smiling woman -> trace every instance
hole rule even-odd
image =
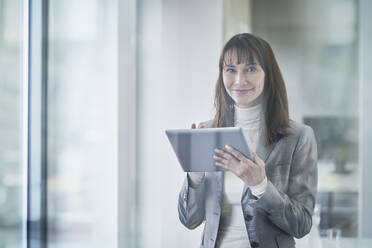
[[[234,35],[225,45],[220,56],[219,75],[216,85],[216,114],[214,119],[201,123],[198,127],[216,128],[234,126],[241,127],[245,138],[253,156],[253,160],[246,157],[238,150],[226,145],[225,150],[216,148],[214,157],[216,166],[226,168],[227,172],[189,172],[180,193],[178,209],[180,221],[189,229],[194,229],[205,221],[201,247],[217,247],[221,248],[244,247],[263,247],[267,248],[282,247],[290,248],[295,247],[294,237],[300,238],[309,233],[312,225],[312,215],[315,203],[317,183],[317,147],[313,130],[308,126],[289,119],[285,85],[270,45],[265,40],[248,33]],[[277,170],[277,164],[283,164],[281,170]]]

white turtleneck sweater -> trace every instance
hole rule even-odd
[[[235,105],[234,126],[242,128],[245,139],[249,147],[252,151],[256,151],[259,135],[263,132],[264,118],[262,108],[262,103],[257,105],[249,108],[241,108]],[[267,183],[266,177],[265,180],[258,185],[249,187],[250,189],[255,196],[259,198],[265,191]]]
[[[216,243],[216,247],[221,248],[245,248],[250,247],[250,244],[246,229],[241,203],[241,198],[244,185],[244,182],[230,171],[226,171],[224,174],[224,189],[221,210],[221,218]],[[251,150],[256,151],[257,144],[259,135],[262,130],[263,125],[262,106],[261,104],[247,108],[241,108],[235,105],[235,111],[234,126],[242,128],[244,137],[245,137],[247,143]],[[255,186],[249,188],[255,196],[260,197],[265,191],[267,183],[267,178],[263,182]]]

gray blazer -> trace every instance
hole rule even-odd
[[[309,233],[312,226],[312,216],[315,200],[317,185],[317,147],[315,138],[312,128],[306,125],[290,120],[289,136],[269,146],[265,146],[263,136],[259,137],[256,153],[265,162],[268,184],[265,193],[258,199],[251,193],[249,187],[245,184],[241,199],[243,213],[248,236],[252,247],[274,248],[281,247],[290,248],[296,245],[293,237],[300,238]],[[202,240],[200,247],[209,248],[215,247],[221,211],[221,204],[223,189],[224,172],[207,172],[203,182],[196,188],[190,187],[187,176],[179,195],[178,208],[179,218],[183,225],[189,229],[193,229],[205,222]],[[212,120],[202,123],[206,127],[212,127]]]

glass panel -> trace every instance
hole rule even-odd
[[[22,247],[22,209],[23,205],[22,194],[23,183],[22,178],[23,175],[21,158],[22,154],[22,133],[21,118],[22,114],[21,103],[22,89],[20,86],[22,82],[22,37],[23,33],[22,14],[22,1],[8,0],[2,0],[0,3],[0,105],[1,112],[0,117],[0,247]]]
[[[218,63],[219,55],[222,45],[222,18],[223,2],[206,0],[184,1],[140,0],[137,4],[138,16],[137,69],[136,73],[137,93],[137,123],[136,127],[137,135],[136,146],[137,150],[136,167],[137,184],[136,197],[138,222],[136,228],[138,230],[137,247],[149,247],[153,248],[172,247],[200,247],[204,224],[200,225],[191,231],[187,230],[180,221],[177,208],[178,196],[186,175],[180,166],[165,133],[165,129],[191,128],[191,124],[207,120],[213,117],[213,102],[215,83],[218,76]]]
[[[48,113],[48,239],[49,247],[116,247],[117,237],[117,125],[117,68],[116,47],[117,38],[116,23],[117,19],[115,1],[99,0],[68,0],[64,1],[50,0],[49,5],[49,12]]]
[[[272,46],[286,82],[291,117],[295,120],[306,123],[314,129],[318,145],[318,166],[319,176],[317,202],[320,208],[320,220],[319,227],[321,235],[326,235],[327,229],[333,228],[341,229],[341,237],[357,237],[358,189],[358,83],[356,76],[357,72],[357,42],[356,38],[357,18],[356,12],[357,4],[356,0],[306,1],[286,0],[281,2],[273,0],[265,1],[253,0],[252,5],[252,32],[267,40]]]

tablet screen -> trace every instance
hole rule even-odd
[[[237,127],[224,127],[222,128],[210,128],[188,129],[170,129],[166,130],[167,136],[182,168],[185,172],[196,172],[219,171],[226,171],[226,169],[215,165],[215,161],[213,158],[215,148],[226,150],[224,146],[228,144],[238,150],[248,158],[252,159],[249,149],[242,132],[241,128]]]

